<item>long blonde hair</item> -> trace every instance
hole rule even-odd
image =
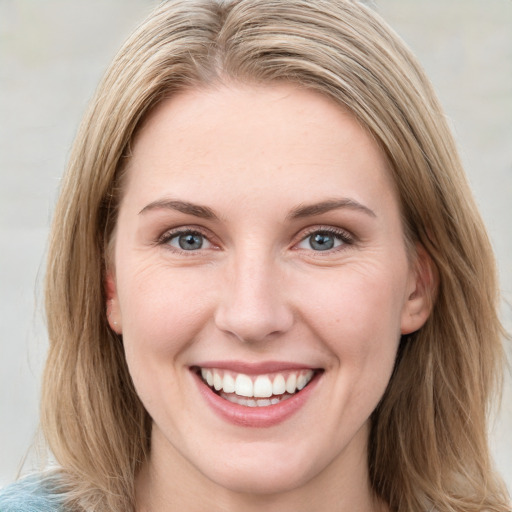
[[[120,511],[134,510],[134,478],[149,453],[151,422],[135,392],[125,362],[121,340],[107,326],[104,284],[107,248],[115,225],[125,163],[130,159],[130,144],[147,113],[166,97],[186,88],[212,84],[225,79],[254,83],[289,82],[327,95],[355,116],[385,152],[400,198],[407,241],[422,244],[435,264],[439,284],[432,314],[423,329],[402,340],[394,374],[383,399],[373,415],[368,458],[372,488],[395,512],[434,510],[455,512],[508,511],[506,491],[492,470],[486,438],[488,407],[500,382],[503,360],[501,325],[497,316],[498,290],[493,253],[463,172],[451,134],[426,76],[401,40],[368,7],[350,0],[171,0],[158,7],[122,47],[100,85],[77,135],[55,214],[46,274],[46,305],[50,345],[43,386],[42,425],[49,446],[62,469],[61,481],[73,510]]]

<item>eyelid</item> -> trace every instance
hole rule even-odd
[[[220,245],[213,233],[201,226],[195,225],[188,225],[167,229],[155,239],[155,245],[162,246],[171,251],[177,253],[186,253],[187,256],[191,256],[205,250],[219,249]],[[355,236],[347,230],[342,228],[326,225],[315,225],[302,230],[295,238],[293,245],[293,249],[307,251],[296,246],[314,233],[329,233],[343,241],[341,246],[325,251],[325,254],[332,253],[352,245],[357,241]],[[205,249],[202,248],[195,251],[185,251],[169,245],[168,241],[180,234],[198,234],[204,237],[213,246]],[[315,251],[311,249],[307,252],[314,252],[321,256],[322,251]]]
[[[192,225],[188,225],[186,226],[181,226],[165,230],[155,241],[155,245],[161,246],[173,252],[183,254],[190,256],[206,250],[218,249],[220,245],[213,240],[215,238],[211,232],[200,226]],[[200,235],[204,237],[212,247],[203,248],[193,251],[186,251],[170,245],[168,242],[175,237],[184,234],[191,234]]]
[[[320,256],[322,253],[327,254],[341,250],[345,247],[353,245],[356,241],[356,237],[351,233],[345,229],[332,226],[318,225],[306,228],[298,235],[298,239],[293,245],[296,250],[308,250],[297,248],[297,245],[305,240],[313,234],[318,233],[328,233],[340,239],[343,243],[342,245],[332,249],[324,251],[315,251],[311,249],[307,251],[318,253]]]

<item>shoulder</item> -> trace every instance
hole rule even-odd
[[[52,489],[57,489],[50,478],[40,475],[33,475],[0,489],[0,512],[66,512],[62,506],[62,497]]]

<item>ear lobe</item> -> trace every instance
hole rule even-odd
[[[119,304],[117,294],[117,288],[114,275],[111,271],[107,271],[107,273],[104,282],[106,298],[107,298],[106,310],[108,322],[111,328],[116,334],[122,334],[121,323],[121,316],[119,308]]]
[[[428,318],[433,308],[438,281],[438,277],[437,270],[430,256],[422,245],[417,242],[416,247],[415,261],[411,273],[410,288],[408,297],[403,307],[401,323],[401,334],[409,334],[418,330],[422,327]]]

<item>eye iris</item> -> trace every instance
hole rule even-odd
[[[335,244],[334,238],[332,235],[325,233],[316,233],[310,237],[310,243],[311,247],[315,250],[322,251],[328,250],[334,247],[334,242]]]
[[[181,249],[186,250],[191,250],[200,249],[203,244],[203,239],[201,235],[197,234],[187,234],[179,236],[179,245]]]

